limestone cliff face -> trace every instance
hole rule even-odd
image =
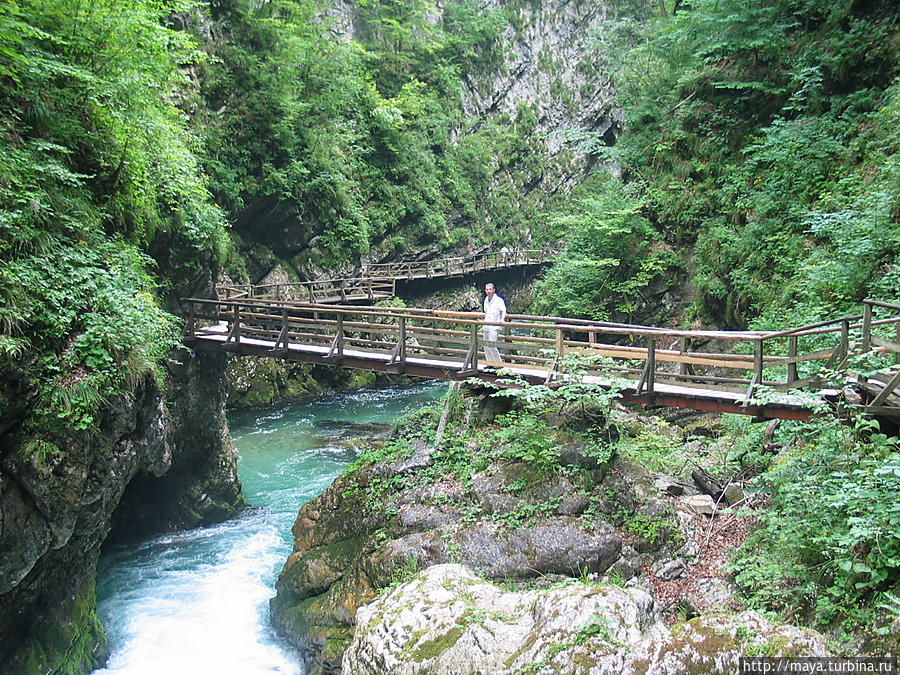
[[[0,672],[86,672],[103,663],[107,651],[103,630],[95,615],[94,581],[100,547],[114,525],[120,535],[129,536],[219,520],[235,512],[243,503],[236,471],[236,457],[224,420],[224,397],[221,381],[222,363],[200,363],[188,358],[188,362],[171,367],[175,372],[169,384],[175,400],[167,404],[155,380],[148,378],[105,409],[98,434],[72,432],[58,442],[61,451],[51,455],[37,455],[20,429],[13,428],[0,439],[0,619]]]
[[[115,402],[96,437],[74,433],[60,442],[61,453],[40,457],[28,452],[27,437],[6,435],[0,468],[0,599],[0,663],[13,672],[44,672],[63,662],[71,664],[75,671],[100,664],[106,650],[102,629],[93,616],[94,573],[100,545],[109,531],[110,517],[131,478],[141,471],[161,475],[171,467],[172,451],[167,434],[169,424],[160,392],[153,381],[145,381],[135,390],[133,402],[123,398]]]
[[[237,458],[225,416],[225,355],[194,353],[184,351],[174,355],[169,364],[170,384],[173,392],[169,403],[170,437],[173,450],[170,470],[159,476],[150,471],[140,471],[131,482],[113,519],[113,537],[127,539],[182,527],[193,527],[220,521],[232,515],[244,505],[237,470]]]
[[[596,52],[591,43],[607,13],[606,3],[575,0],[555,0],[537,3],[516,3],[505,0],[488,0],[484,6],[505,7],[516,18],[503,33],[503,64],[487,77],[464,75],[463,109],[468,119],[484,119],[499,115],[515,118],[521,108],[530,108],[537,116],[537,132],[548,134],[547,151],[553,156],[562,147],[562,140],[552,132],[576,128],[598,133],[611,145],[622,130],[622,113],[617,103],[610,77],[596,65]],[[566,180],[574,179],[575,175],[567,175]]]
[[[522,108],[530,109],[537,114],[536,131],[546,135],[563,129],[578,128],[598,132],[611,144],[622,131],[622,112],[616,100],[609,75],[598,68],[593,42],[608,12],[607,3],[584,0],[547,0],[543,2],[522,2],[518,0],[481,0],[481,11],[503,10],[508,19],[497,52],[503,55],[500,63],[489,73],[463,73],[463,112],[469,120],[482,120],[503,115],[514,118]],[[341,1],[331,3],[327,15],[336,33],[359,41],[372,39],[372,30],[361,18],[355,2]],[[547,149],[554,154],[562,146],[559,138],[550,138]],[[444,3],[437,2],[431,21],[440,21]]]
[[[598,65],[594,40],[608,14],[607,3],[584,0],[548,0],[536,3],[513,0],[483,0],[479,3],[482,12],[498,9],[504,11],[509,20],[496,51],[504,56],[490,73],[464,73],[462,108],[468,120],[486,120],[492,117],[506,116],[513,120],[521,109],[530,109],[537,117],[536,133],[547,134],[565,129],[578,128],[598,133],[611,145],[622,130],[622,111],[617,102],[610,77]],[[341,1],[331,3],[327,14],[335,33],[363,42],[372,38],[372,30],[361,18],[355,2]],[[563,143],[559,137],[549,137],[547,151],[555,155]],[[437,2],[431,20],[441,21],[442,2]]]
[[[525,117],[532,121],[526,147],[516,151],[518,156],[494,156],[492,165],[483,169],[492,176],[485,194],[478,198],[487,202],[500,191],[524,210],[539,208],[548,195],[568,192],[585,178],[596,158],[564,152],[566,142],[559,132],[576,129],[593,133],[610,146],[622,132],[624,121],[609,75],[604,69],[595,42],[608,12],[607,3],[584,0],[546,0],[538,3],[515,0],[481,0],[479,12],[499,11],[507,22],[493,51],[499,55],[490,70],[463,73],[460,105],[465,124],[446,130],[452,142],[459,143],[497,119],[502,129]],[[236,229],[246,240],[241,248],[252,281],[258,281],[281,262],[305,279],[326,274],[316,266],[317,229],[327,225],[304,221],[297,205],[290,200],[271,196],[246,203],[243,211],[236,215]],[[336,38],[368,43],[378,42],[377,27],[370,26],[355,1],[333,0],[323,11]],[[438,257],[447,253],[443,245],[426,236],[407,248],[403,256]],[[362,263],[383,261],[397,256],[387,242],[375,245]],[[478,250],[473,238],[455,243],[453,255],[471,254]],[[473,226],[453,211],[446,214],[449,228]],[[437,2],[429,19],[436,23],[442,21],[444,3]],[[414,227],[401,234],[412,241],[419,237]],[[523,163],[522,155],[534,159]]]

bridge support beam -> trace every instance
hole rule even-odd
[[[406,338],[407,334],[406,327],[406,317],[401,315],[398,319],[398,341],[396,346],[388,363],[388,366],[393,368],[398,373],[404,373],[406,365]]]
[[[473,324],[470,328],[470,342],[468,350],[461,369],[459,372],[460,376],[466,377],[472,375],[477,374],[478,370],[478,327]]]
[[[648,394],[653,393],[655,384],[655,368],[656,362],[655,353],[656,341],[655,337],[651,336],[648,338],[647,351],[647,359],[640,379],[636,389],[636,395],[640,396],[645,387]]]

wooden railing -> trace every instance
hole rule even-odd
[[[252,298],[318,303],[346,302],[353,300],[373,300],[394,296],[396,289],[396,279],[434,278],[467,274],[482,271],[526,265],[542,264],[550,259],[550,254],[541,250],[518,250],[505,253],[497,252],[487,253],[466,257],[457,257],[423,261],[410,261],[374,264],[366,266],[363,277],[325,279],[284,283],[220,285],[216,287],[218,298],[223,300]]]
[[[365,300],[374,301],[381,298],[393,297],[395,293],[395,279],[381,277],[364,277],[360,278],[341,278],[294,282],[250,285],[244,284],[221,285],[216,287],[218,297],[223,300],[236,299],[264,299],[306,302],[313,303],[346,302],[350,300]]]
[[[456,378],[476,374],[481,366],[510,367],[532,376],[539,370],[549,382],[577,369],[582,374],[626,379],[639,395],[652,394],[660,381],[687,387],[739,392],[748,403],[761,386],[782,390],[808,386],[823,388],[845,369],[853,356],[866,352],[882,362],[885,379],[868,405],[884,408],[900,379],[889,371],[900,359],[900,305],[871,300],[864,301],[865,313],[782,331],[729,331],[673,329],[510,313],[497,342],[486,342],[482,337],[483,319],[482,313],[400,308],[358,307],[233,297],[226,300],[189,299],[188,336],[195,337],[218,335],[223,346],[233,348],[252,339],[269,345],[271,354],[286,353],[291,345],[322,347],[323,359],[339,365],[352,350],[354,359],[379,359],[401,373],[413,358],[419,366],[452,371]],[[503,352],[503,363],[485,363],[480,354],[485,345],[498,347]]]
[[[366,265],[363,271],[366,276],[375,277],[389,277],[399,279],[446,277],[473,273],[481,271],[526,265],[542,264],[551,259],[554,254],[544,250],[532,249],[513,250],[506,253],[498,252],[483,253],[465,257],[455,257],[432,260],[379,263]]]

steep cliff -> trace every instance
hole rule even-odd
[[[224,358],[181,351],[170,355],[164,391],[151,375],[101,409],[95,430],[68,430],[48,441],[36,441],[19,422],[5,418],[0,451],[0,668],[5,672],[84,672],[103,664],[106,652],[104,632],[95,614],[94,579],[100,548],[112,529],[117,537],[130,538],[161,531],[219,521],[235,513],[243,505],[235,453],[224,418]],[[4,385],[24,390],[26,409],[28,393],[25,383],[6,380]]]
[[[217,112],[204,117],[203,126],[213,145],[207,168],[214,177],[217,201],[230,211],[251,280],[256,281],[277,265],[302,278],[352,270],[367,261],[479,251],[501,240],[510,245],[553,239],[539,215],[546,205],[569,194],[594,167],[597,157],[572,150],[577,139],[591,138],[597,145],[612,145],[622,130],[622,116],[596,42],[608,10],[605,4],[563,0],[535,3],[513,0],[382,3],[334,2],[309,14],[272,3],[259,8],[240,0],[225,0],[212,11],[219,28],[207,45],[217,61],[203,71],[205,106]]]
[[[219,520],[234,512],[242,503],[234,453],[224,422],[220,379],[221,365],[206,363],[183,366],[183,373],[198,376],[189,383],[170,382],[176,401],[169,406],[155,380],[147,378],[104,410],[98,433],[72,432],[58,439],[59,453],[36,455],[28,438],[19,428],[4,434],[0,474],[0,663],[4,672],[84,672],[102,664],[106,653],[104,632],[95,615],[94,578],[99,552],[116,516],[120,534],[136,535],[143,532]]]

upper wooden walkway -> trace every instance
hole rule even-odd
[[[268,298],[233,298],[227,299],[187,299],[188,316],[186,341],[196,349],[220,350],[361,369],[453,380],[477,377],[491,382],[503,376],[533,383],[554,383],[576,380],[618,390],[624,399],[660,405],[747,414],[765,418],[806,419],[825,402],[849,401],[876,415],[900,421],[900,400],[894,392],[900,380],[900,304],[866,300],[863,314],[781,331],[729,331],[683,330],[510,313],[497,343],[482,340],[483,314],[404,308],[316,304]],[[851,375],[848,366],[865,353],[875,374],[866,378]],[[479,355],[485,344],[496,346],[503,352],[504,363],[484,362]],[[814,393],[795,391],[806,386]]]
[[[456,277],[485,271],[519,267],[539,266],[548,263],[555,254],[543,250],[523,249],[507,251],[507,253],[495,252],[483,253],[465,257],[453,257],[434,260],[390,262],[366,265],[363,269],[363,276],[371,277],[390,278],[397,280],[429,279],[444,277]]]
[[[371,302],[396,295],[396,282],[427,279],[452,278],[481,272],[543,265],[548,262],[553,254],[545,251],[524,249],[511,251],[505,254],[498,252],[485,253],[464,257],[455,257],[422,261],[407,261],[365,265],[361,276],[349,278],[334,278],[286,283],[260,284],[234,284],[217,286],[219,300],[257,298],[300,301],[314,303],[327,303],[365,301]]]

